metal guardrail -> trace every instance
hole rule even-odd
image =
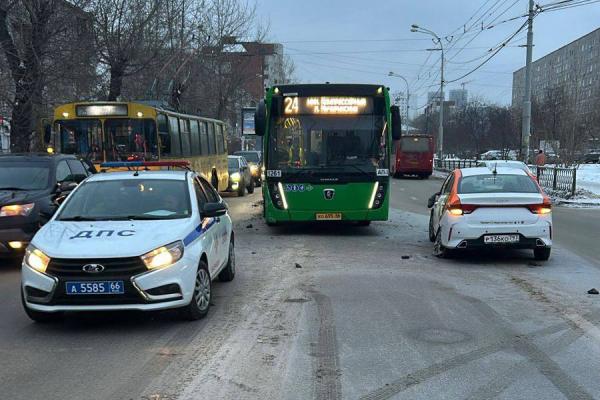
[[[465,160],[443,159],[445,160],[435,159],[435,168],[439,170],[449,172],[455,169],[460,168],[468,168],[477,166],[478,161],[474,160]]]
[[[546,189],[565,191],[570,192],[571,195],[575,195],[576,190],[577,172],[576,168],[531,166],[529,166],[532,172],[537,178],[540,185],[541,186]]]
[[[564,191],[569,192],[572,196],[575,195],[576,189],[577,172],[575,168],[557,167],[551,166],[545,167],[539,167],[531,164],[529,167],[533,174],[536,176],[541,187],[545,189],[557,191]],[[473,160],[458,160],[448,159],[442,160],[436,159],[434,164],[436,169],[441,171],[450,172],[458,168],[465,168],[476,167],[479,161]]]

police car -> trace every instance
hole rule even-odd
[[[25,310],[29,317],[40,322],[52,320],[66,311],[137,310],[179,309],[187,319],[195,320],[207,315],[211,299],[211,281],[218,276],[221,281],[231,281],[235,274],[234,235],[226,203],[204,178],[189,170],[164,170],[156,171],[132,170],[134,171],[102,173],[89,177],[72,192],[48,223],[35,235],[26,251],[22,269],[22,297]],[[105,163],[105,167],[123,167],[172,166],[178,164],[171,162],[134,162],[130,163]]]

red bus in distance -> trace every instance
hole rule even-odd
[[[423,179],[427,179],[432,175],[433,169],[434,143],[432,135],[420,134],[405,135],[396,143],[395,164],[394,177],[398,178],[405,175],[415,175]]]

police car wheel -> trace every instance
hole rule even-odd
[[[224,269],[220,272],[219,276],[219,280],[223,282],[228,282],[233,280],[235,276],[235,270],[236,266],[234,242],[232,239],[229,246],[229,254],[227,263]]]
[[[250,194],[254,193],[255,183],[254,185],[254,180],[251,180],[251,181],[248,187],[247,188],[248,193]]]
[[[185,319],[190,320],[197,320],[205,317],[208,312],[211,300],[211,281],[206,262],[200,261],[196,277],[193,296],[189,304],[182,309],[182,312]]]
[[[243,180],[239,182],[238,192],[238,196],[241,197],[245,196],[245,189],[246,191],[245,181]]]
[[[28,308],[25,302],[23,293],[21,291],[21,296],[22,304],[26,314],[32,320],[39,323],[46,323],[55,322],[61,319],[63,315],[60,312],[48,313],[36,311]]]

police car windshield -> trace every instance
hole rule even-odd
[[[146,179],[125,179],[121,180],[85,182],[70,196],[57,219],[63,221],[136,220],[154,220],[188,218],[191,214],[190,201],[186,181],[174,180]]]

